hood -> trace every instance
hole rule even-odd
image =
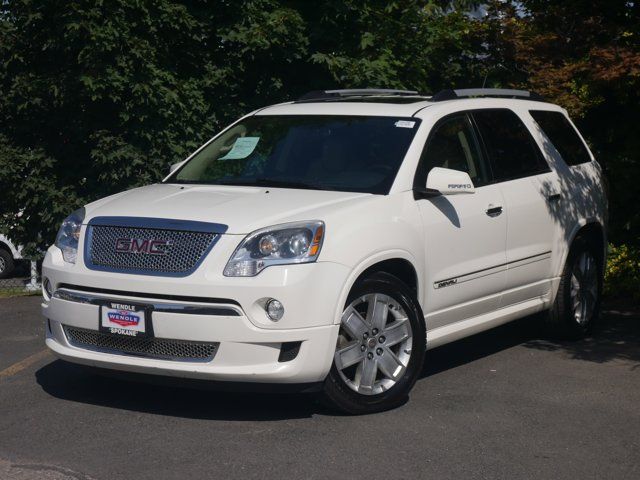
[[[227,234],[247,234],[259,228],[293,221],[314,220],[322,220],[334,210],[349,204],[365,201],[373,195],[358,193],[258,187],[156,184],[123,192],[86,205],[86,223],[93,217],[108,216],[143,217],[188,220],[223,224],[228,226]]]

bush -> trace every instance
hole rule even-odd
[[[618,298],[623,297],[637,301],[640,301],[640,249],[623,244],[619,246],[610,245],[607,265],[605,271],[605,277],[604,292],[607,297],[612,298]]]

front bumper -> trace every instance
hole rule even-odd
[[[339,328],[338,304],[349,271],[345,266],[331,263],[270,267],[256,277],[241,279],[227,279],[222,277],[215,283],[210,278],[204,283],[197,272],[187,278],[169,280],[162,278],[89,271],[80,264],[71,266],[59,263],[58,251],[52,246],[43,265],[43,276],[48,279],[54,291],[75,293],[77,295],[57,295],[43,300],[42,313],[47,320],[46,345],[60,358],[85,365],[131,372],[220,381],[299,384],[323,381],[331,367]],[[154,305],[151,316],[155,338],[189,342],[210,342],[218,344],[215,354],[211,360],[169,359],[87,347],[73,342],[64,328],[76,328],[96,332],[98,328],[100,306],[95,302],[81,300],[83,296],[96,299]],[[285,305],[285,316],[278,322],[269,321],[260,305],[264,298],[277,298]],[[283,344],[300,345],[294,358],[282,359]],[[205,292],[215,292],[215,298],[201,294]]]

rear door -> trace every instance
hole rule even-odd
[[[496,184],[504,198],[507,227],[506,252],[506,286],[500,306],[506,306],[542,296],[550,292],[551,256],[556,228],[556,221],[553,215],[553,204],[560,200],[558,175],[551,170],[534,139],[520,117],[510,109],[475,110],[472,115],[480,133],[486,154],[489,158]]]
[[[432,329],[492,311],[498,307],[505,280],[506,217],[502,212],[503,199],[499,186],[491,184],[491,174],[468,113],[457,113],[442,118],[432,129],[422,154],[415,181],[415,187],[425,186],[428,173],[435,166],[468,172],[474,184],[475,193],[440,196],[417,200],[425,231],[426,285],[426,311],[429,328]]]

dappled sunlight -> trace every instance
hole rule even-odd
[[[640,368],[640,316],[636,313],[627,313],[610,310],[605,310],[601,315],[600,324],[596,326],[596,330],[591,337],[578,341],[558,341],[538,339],[532,339],[524,343],[523,346],[534,349],[562,353],[572,359],[601,363],[612,363],[628,365],[633,369]]]
[[[545,203],[551,216],[569,236],[572,232],[572,228],[582,220],[590,221],[599,217],[597,208],[605,199],[605,194],[601,180],[600,168],[594,164],[582,164],[570,167],[564,163],[556,149],[546,136],[541,136],[545,156],[551,160],[551,165],[558,175],[559,191],[550,180],[541,181],[542,187],[541,193],[546,197],[558,192],[562,195],[558,201]],[[592,174],[591,168],[598,172],[597,176]]]

